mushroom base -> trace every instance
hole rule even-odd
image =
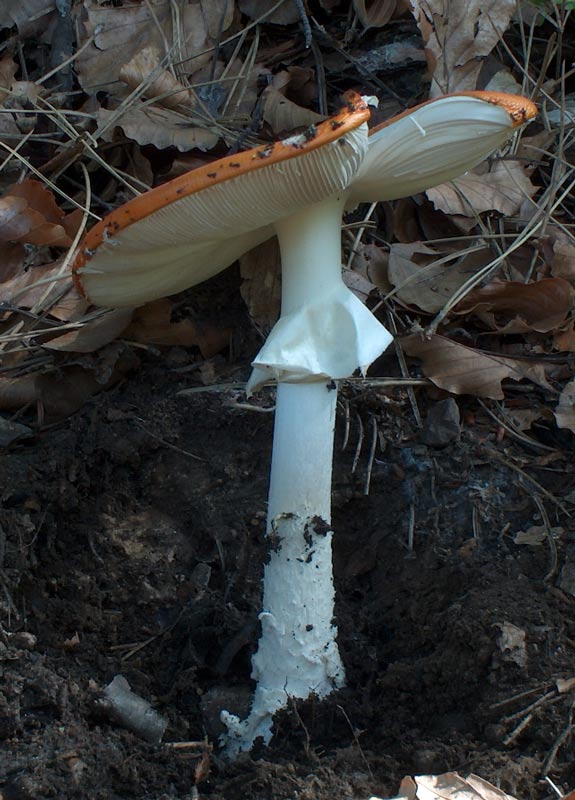
[[[332,562],[332,533],[330,526],[331,467],[337,391],[332,384],[316,382],[307,384],[278,384],[278,390],[268,517],[269,562],[265,565],[263,610],[260,616],[262,634],[252,664],[252,677],[257,683],[250,716],[243,721],[224,711],[221,718],[227,724],[226,749],[230,757],[250,748],[259,736],[267,743],[271,740],[273,715],[287,704],[290,697],[305,698],[312,694],[323,697],[344,684],[345,676],[336,641],[337,630],[333,623],[334,611],[334,592]]]

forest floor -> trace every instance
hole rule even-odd
[[[5,351],[0,383],[0,800],[361,800],[396,797],[404,775],[476,774],[518,800],[550,800],[575,788],[573,749],[575,694],[575,499],[573,386],[575,253],[572,200],[562,192],[574,175],[567,147],[573,138],[558,91],[572,88],[572,19],[564,2],[539,2],[528,31],[508,2],[489,6],[507,35],[505,48],[491,19],[448,31],[445,53],[430,53],[440,38],[406,3],[310,2],[313,39],[301,21],[304,4],[285,4],[290,16],[268,20],[267,1],[185,2],[175,18],[175,2],[146,3],[33,0],[0,7],[0,143],[7,141],[1,200],[23,228],[0,229],[1,341]],[[457,88],[483,88],[500,67],[511,87],[536,86],[542,104],[555,92],[555,120],[535,123],[530,153],[520,149],[481,167],[466,185],[480,209],[449,190],[371,209],[345,232],[345,250],[383,259],[385,276],[352,275],[384,321],[395,320],[406,353],[424,360],[407,362],[392,348],[370,368],[369,378],[341,382],[332,488],[337,635],[347,677],[347,686],[323,701],[292,702],[276,719],[272,744],[228,763],[218,749],[221,709],[245,714],[251,696],[250,663],[258,638],[274,396],[271,388],[248,400],[242,389],[262,337],[277,312],[277,292],[245,292],[255,265],[250,260],[148,312],[171,346],[113,323],[104,342],[61,347],[63,338],[92,335],[89,304],[74,293],[63,249],[72,247],[92,208],[101,217],[130,196],[216,157],[281,135],[271,118],[278,105],[309,125],[310,108],[327,115],[347,87],[382,96],[379,120],[427,98],[431,70],[445,56]],[[474,315],[478,298],[443,319],[433,364],[416,335],[469,279],[478,274],[489,307]],[[166,725],[161,741],[110,706],[110,684],[120,675]],[[480,270],[509,245],[511,252],[499,272]],[[148,39],[157,49],[154,68],[138,62]],[[38,276],[40,289],[31,298],[22,290]],[[469,19],[483,3],[468,0]],[[492,42],[477,56],[476,39]],[[189,100],[195,82],[202,103]],[[206,28],[195,40],[200,12]],[[460,59],[460,36],[470,36]]]
[[[0,462],[2,494],[3,607],[12,632],[0,644],[2,691],[0,698],[2,800],[57,798],[181,800],[192,797],[203,745],[217,745],[219,711],[250,698],[250,657],[256,642],[273,415],[260,410],[274,402],[270,394],[248,406],[240,390],[220,388],[221,382],[242,379],[249,363],[238,354],[235,363],[218,356],[211,362],[214,387],[202,384],[185,348],[174,348],[160,355],[145,353],[137,372],[112,390],[93,399],[76,415],[12,446]],[[552,748],[571,723],[573,695],[555,680],[574,676],[575,600],[567,591],[575,557],[572,535],[554,526],[554,543],[516,544],[516,534],[542,523],[530,484],[504,462],[512,444],[498,442],[495,424],[465,425],[458,440],[441,448],[427,445],[394,393],[360,381],[343,386],[338,423],[334,485],[335,571],[339,641],[347,673],[347,687],[325,702],[297,703],[279,717],[271,748],[228,765],[213,751],[198,787],[200,797],[265,800],[390,797],[404,774],[477,773],[521,799],[550,796],[540,776],[548,758],[554,776],[566,785],[575,780],[569,747]],[[168,721],[162,744],[149,744],[102,713],[102,690],[119,674]],[[563,502],[553,510],[565,521],[575,508],[571,475],[545,464],[529,473]],[[375,376],[394,370],[391,355],[376,365]],[[172,747],[176,742],[198,742],[198,749]],[[379,442],[370,465],[373,431]],[[348,419],[348,444],[341,450]]]

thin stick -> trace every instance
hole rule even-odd
[[[404,352],[400,341],[397,337],[397,328],[394,315],[388,309],[387,319],[390,330],[394,337],[394,347],[403,377],[406,378],[409,374]],[[418,428],[422,428],[422,419],[414,392],[412,388],[408,386],[407,391],[415,422]]]
[[[369,495],[370,485],[373,466],[378,439],[378,428],[376,418],[372,415],[370,420],[372,433],[370,449],[366,471],[366,476],[364,486],[364,494],[365,496]]]
[[[549,519],[545,508],[539,496],[536,493],[532,496],[534,501],[537,506],[542,519],[550,552],[550,559],[551,563],[547,573],[546,574],[543,579],[544,583],[548,583],[555,575],[558,567],[558,561],[557,546],[553,536]]]
[[[352,724],[344,708],[340,704],[337,707],[343,715],[352,733],[353,738],[368,772],[372,780],[374,780],[374,775],[369,763],[365,755],[362,747],[359,741],[357,733],[355,728]]]
[[[350,426],[350,420],[349,403],[346,398],[342,403],[344,411],[344,430],[343,439],[341,447],[342,453],[346,448],[349,440]]]
[[[305,40],[305,45],[308,50],[312,43],[312,32],[311,28],[304,5],[303,0],[294,0],[299,12],[304,32]]]
[[[533,719],[533,714],[531,714],[526,717],[517,725],[515,729],[508,734],[503,740],[503,744],[507,746],[517,739],[520,734],[526,729]]]
[[[410,504],[409,514],[408,533],[407,548],[410,553],[414,552],[414,543],[415,521],[415,502],[412,500]]]
[[[483,409],[497,424],[502,426],[511,436],[521,443],[534,448],[557,453],[557,449],[538,442],[522,433],[514,424],[507,412],[499,402],[495,401],[496,406],[501,415],[500,419],[480,398],[476,398]]]
[[[94,33],[70,56],[65,60],[43,76],[35,81],[36,84],[40,85],[44,83],[60,71],[65,68],[75,60],[94,42],[97,35],[102,31],[104,27],[103,25],[99,25],[94,29]]]
[[[567,725],[562,731],[555,741],[545,761],[542,771],[542,775],[545,776],[552,768],[557,756],[559,750],[568,740],[571,736],[574,730],[573,719],[573,711],[574,707],[572,703],[569,712]]]
[[[364,437],[364,428],[362,420],[359,414],[356,412],[356,418],[358,425],[359,434],[353,461],[352,465],[351,474],[355,473],[358,463],[362,448]]]
[[[162,438],[153,433],[148,429],[144,426],[139,423],[136,418],[136,425],[147,434],[159,442],[164,446],[177,452],[192,458],[199,461],[205,461],[205,459],[198,456],[199,455],[194,454],[189,451],[185,450],[174,445]]]
[[[526,707],[514,713],[503,718],[502,722],[507,723],[520,718],[527,714],[531,716],[533,712],[553,699],[557,694],[556,690],[551,690]]]
[[[541,686],[520,693],[512,696],[489,706],[489,710],[492,711],[526,698],[541,691],[546,687]]]
[[[366,224],[370,219],[378,204],[379,203],[372,203],[369,207],[367,212],[365,215],[361,225],[358,229],[349,254],[346,266],[350,270],[353,259],[357,252],[357,248],[365,232],[367,226]]]

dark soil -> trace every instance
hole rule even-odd
[[[499,441],[495,424],[486,416],[464,426],[460,439],[442,449],[426,446],[414,421],[405,389],[352,384],[342,387],[334,482],[335,563],[339,636],[349,686],[325,702],[297,703],[278,719],[273,745],[229,765],[217,755],[220,708],[240,709],[250,697],[250,655],[256,643],[268,473],[272,433],[271,392],[248,402],[239,389],[223,389],[220,384],[245,378],[252,343],[245,332],[233,360],[219,356],[202,369],[206,387],[200,379],[201,358],[191,350],[140,353],[141,365],[122,385],[91,400],[77,416],[45,426],[5,451],[0,463],[2,545],[0,670],[0,782],[3,800],[54,798],[178,800],[195,797],[266,800],[390,797],[405,774],[475,772],[521,799],[552,796],[541,775],[545,769],[565,791],[575,783],[569,734],[553,753],[558,737],[570,727],[574,691],[559,692],[554,681],[574,675],[574,599],[568,592],[573,547],[568,515],[517,471],[517,465],[561,500],[569,511],[573,476],[564,462],[528,453],[507,439]],[[168,721],[162,743],[149,743],[121,725],[101,708],[102,689],[119,674]],[[552,543],[515,545],[514,534],[540,522],[542,507],[560,529]],[[394,368],[390,356],[374,370],[382,376]],[[418,398],[423,411],[431,404],[423,393]],[[195,387],[203,390],[183,396],[177,392]],[[370,471],[370,451],[378,444]]]

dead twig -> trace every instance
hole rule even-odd
[[[489,710],[496,710],[505,706],[510,705],[521,700],[531,696],[545,689],[544,685],[519,693],[489,706]]]
[[[363,422],[360,415],[356,412],[356,419],[358,427],[358,440],[356,445],[356,449],[354,455],[351,472],[354,474],[357,468],[363,444],[364,438],[364,429]]]
[[[533,714],[530,714],[522,720],[514,729],[514,730],[503,739],[503,745],[508,746],[514,742],[518,737],[528,726],[532,722],[533,718]]]
[[[148,435],[166,447],[198,461],[205,461],[205,459],[195,454],[174,445],[153,433],[147,428],[139,422],[137,418],[135,420],[136,425]]]
[[[304,32],[305,42],[306,48],[310,48],[312,43],[312,32],[310,24],[303,1],[304,0],[293,0],[298,9],[300,16]]]
[[[369,763],[366,757],[360,742],[359,741],[358,734],[344,708],[340,704],[336,707],[340,710],[350,729],[355,743],[357,747],[371,779],[374,780],[374,775]]]
[[[568,723],[558,736],[549,752],[544,764],[542,771],[542,775],[545,777],[551,770],[553,766],[560,748],[571,738],[574,729],[573,716],[575,706],[575,702],[571,704],[568,715]]]
[[[378,426],[375,416],[371,416],[371,440],[370,449],[366,471],[366,476],[364,486],[364,495],[369,495],[370,484],[373,466],[378,440]]]
[[[546,537],[550,553],[550,566],[546,574],[543,579],[544,583],[548,583],[556,574],[558,566],[558,561],[557,546],[554,539],[549,519],[545,508],[541,500],[537,494],[533,494],[533,499],[539,510],[545,530]]]

